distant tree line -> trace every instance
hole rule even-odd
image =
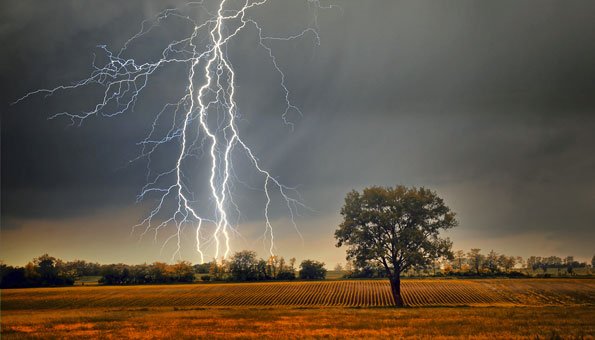
[[[324,279],[326,275],[324,263],[312,260],[303,260],[298,271],[295,267],[295,258],[290,259],[287,263],[283,257],[272,256],[266,260],[257,258],[256,253],[252,251],[241,251],[234,254],[230,259],[194,265],[187,261],[180,261],[174,264],[159,262],[148,264],[131,265],[123,264],[100,264],[78,260],[66,262],[46,254],[34,259],[23,267],[17,267],[0,264],[0,288],[36,287],[73,285],[77,279],[86,276],[100,276],[99,283],[109,285],[144,284],[177,283],[193,283],[198,275],[202,281],[252,281],[275,280],[291,280],[296,279],[296,274],[301,279]]]
[[[576,275],[576,269],[589,267],[588,263],[575,261],[573,255],[562,258],[555,256],[542,257],[538,256],[530,256],[525,260],[519,256],[508,256],[504,254],[499,254],[492,250],[486,254],[482,253],[480,248],[474,248],[467,252],[460,250],[453,252],[453,258],[442,258],[424,266],[414,266],[406,272],[403,276],[504,276],[508,277],[521,276],[530,276],[547,277],[551,276],[550,270],[555,269],[557,276],[571,276]],[[338,266],[346,272],[345,276],[349,278],[381,278],[387,276],[382,266],[369,264],[359,266],[354,262],[348,262],[344,267]],[[595,268],[595,255],[591,262],[591,268]]]
[[[195,269],[189,261],[179,261],[172,265],[161,262],[155,262],[151,264],[130,265],[122,264],[111,264],[101,266],[99,283],[110,285],[143,284],[176,283],[187,283],[194,282],[195,276]]]
[[[34,259],[24,267],[18,267],[8,266],[4,264],[0,264],[0,288],[6,288],[29,287],[57,286],[74,284],[75,279],[77,275],[70,263],[66,263],[47,254],[45,254]]]
[[[558,275],[565,272],[566,274],[573,275],[575,274],[575,269],[579,268],[583,268],[587,267],[587,263],[575,261],[573,256],[568,256],[563,259],[559,257],[555,256],[543,257],[536,256],[532,256],[526,259],[526,267],[534,272],[540,270],[545,274],[547,273],[550,268],[556,269]],[[594,261],[592,259],[592,267]],[[595,260],[595,255],[593,259]]]
[[[266,260],[257,258],[256,252],[245,250],[236,253],[228,260],[224,260],[219,262],[214,261],[206,265],[201,265],[198,271],[209,274],[201,276],[202,281],[253,281],[276,280],[294,280],[296,277],[295,258],[291,258],[287,263],[283,257],[271,256]],[[312,260],[305,260],[301,262],[298,277],[301,279],[324,279],[327,271],[324,267],[324,263]]]

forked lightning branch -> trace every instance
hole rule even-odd
[[[271,256],[275,252],[274,235],[275,226],[272,222],[270,212],[273,199],[280,198],[296,231],[295,217],[299,210],[305,207],[294,188],[286,186],[264,167],[256,154],[246,142],[238,126],[237,84],[236,73],[228,55],[228,47],[236,41],[240,33],[254,34],[259,48],[265,51],[272,69],[276,74],[286,107],[279,113],[281,123],[294,128],[287,115],[302,113],[297,105],[292,102],[285,75],[277,61],[270,42],[308,38],[319,44],[319,38],[315,24],[288,36],[268,36],[251,14],[264,8],[270,0],[233,2],[224,0],[214,3],[204,1],[188,3],[178,8],[165,10],[153,18],[143,22],[139,31],[127,41],[120,50],[113,51],[105,45],[98,46],[105,55],[105,63],[99,66],[95,60],[89,77],[69,85],[33,91],[16,101],[18,102],[36,94],[50,95],[79,88],[99,85],[102,89],[102,99],[84,111],[54,113],[49,118],[68,118],[76,125],[93,116],[111,117],[125,114],[134,110],[157,70],[167,71],[169,64],[184,64],[187,68],[187,77],[180,79],[185,89],[177,102],[165,103],[158,112],[146,113],[155,115],[152,128],[139,144],[143,147],[138,159],[147,159],[147,182],[138,195],[139,200],[151,197],[156,202],[142,221],[134,227],[143,236],[153,232],[156,241],[163,231],[166,236],[162,248],[171,243],[176,245],[171,259],[180,258],[185,230],[192,228],[196,251],[201,261],[228,257],[231,251],[230,240],[238,231],[237,216],[241,211],[234,201],[234,186],[241,182],[236,175],[245,169],[234,168],[234,155],[242,153],[262,180],[264,239]],[[138,40],[147,38],[158,27],[163,28],[169,19],[181,20],[193,26],[190,35],[166,43],[159,58],[155,61],[141,62],[131,56],[131,46]],[[155,172],[150,166],[159,149],[174,143],[177,147],[177,156],[167,170]],[[196,162],[196,150],[207,156],[200,159],[208,164],[208,176],[200,176],[187,170],[189,162]],[[205,193],[196,193],[190,184],[198,178],[205,178],[210,204],[200,203],[194,198]],[[322,7],[318,1],[309,0],[303,4],[315,12]],[[187,13],[199,13],[207,19],[200,21]],[[164,120],[168,113],[173,118]]]

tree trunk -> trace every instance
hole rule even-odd
[[[393,296],[394,302],[397,307],[403,307],[404,305],[403,300],[401,295],[400,278],[401,277],[392,277],[394,278],[390,278],[391,290]]]

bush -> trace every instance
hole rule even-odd
[[[325,263],[312,260],[304,260],[300,265],[301,270],[299,271],[299,275],[300,279],[325,279],[327,270],[324,267]]]
[[[210,275],[203,275],[201,278],[202,281],[207,282],[211,280],[211,279]]]
[[[282,271],[277,275],[277,279],[280,280],[294,280],[296,277],[295,273],[290,271]]]

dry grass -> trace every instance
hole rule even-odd
[[[160,308],[138,309],[89,309],[33,311],[11,311],[2,315],[2,339],[41,338],[95,338],[110,339],[133,338],[149,339],[160,338],[363,338],[421,338],[442,339],[468,337],[484,339],[551,338],[593,338],[594,333],[595,309],[591,307],[524,307],[448,308],[311,308],[307,309],[285,308],[256,308],[237,307],[233,308],[187,309]]]
[[[595,331],[595,280],[550,279],[536,280],[499,280],[406,280],[403,285],[405,301],[412,306],[426,306],[422,308],[396,309],[382,306],[390,305],[387,281],[340,281],[256,283],[250,284],[202,284],[118,287],[78,287],[2,290],[2,339],[41,338],[256,338],[403,338],[496,338],[503,339],[526,338],[593,338]],[[480,306],[484,308],[468,308],[460,306]]]

